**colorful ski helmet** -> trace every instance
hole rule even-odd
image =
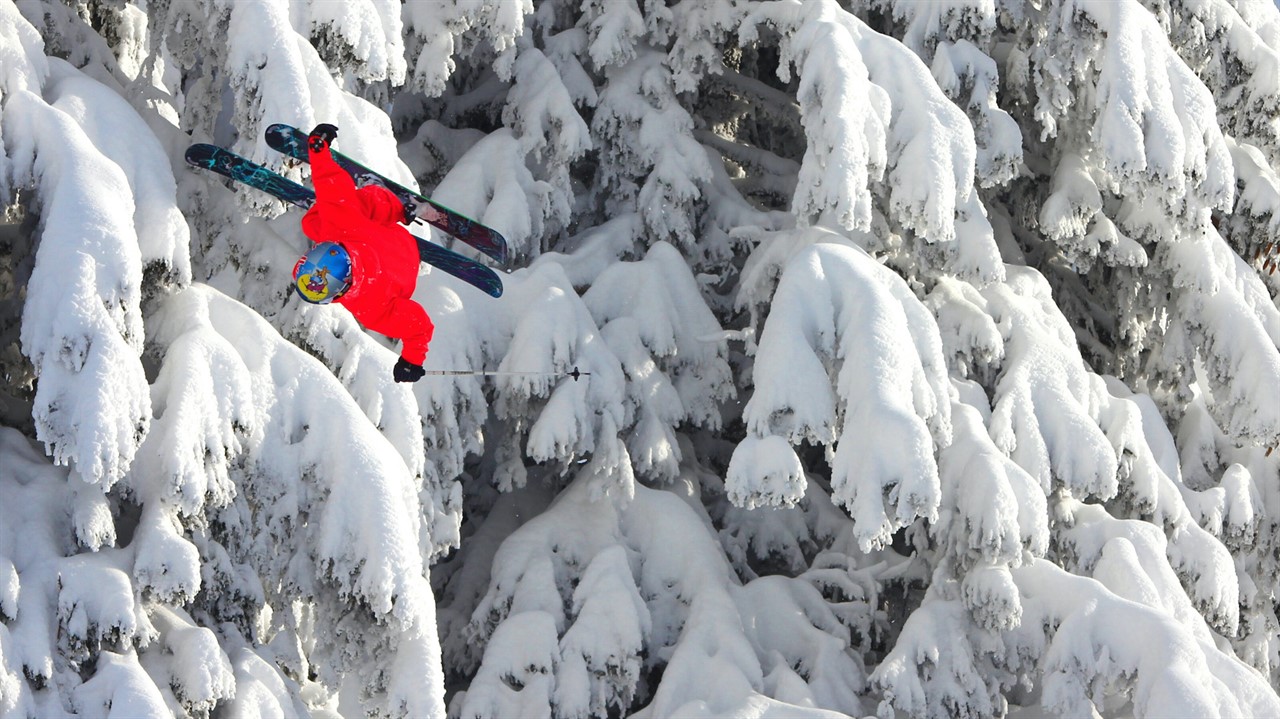
[[[352,276],[350,256],[341,245],[331,242],[323,242],[317,244],[298,261],[293,271],[294,287],[305,301],[316,304],[328,304],[342,295],[350,287]]]

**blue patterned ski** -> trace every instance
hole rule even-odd
[[[336,162],[360,184],[375,182],[394,192],[405,205],[415,207],[416,218],[451,235],[490,257],[505,267],[508,261],[508,246],[504,237],[497,231],[390,180],[360,163],[336,151],[330,151]],[[271,124],[266,131],[266,138],[269,146],[300,161],[308,162],[307,133],[286,124]]]
[[[190,146],[185,153],[186,162],[194,167],[211,170],[243,184],[268,193],[286,202],[305,209],[315,203],[315,194],[311,189],[290,180],[267,168],[223,148],[202,143]],[[494,297],[501,297],[503,290],[501,279],[492,269],[476,261],[421,238],[417,238],[421,260],[467,282]]]

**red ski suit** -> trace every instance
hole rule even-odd
[[[410,298],[416,286],[420,260],[416,240],[399,222],[404,216],[403,206],[395,195],[384,188],[372,185],[357,189],[351,176],[336,164],[327,147],[320,151],[308,150],[317,200],[301,220],[302,231],[316,243],[328,241],[340,244],[351,256],[352,286],[334,302],[347,308],[365,328],[403,341],[402,359],[416,365],[423,364],[435,327],[425,310]]]

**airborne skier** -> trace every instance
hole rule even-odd
[[[392,372],[395,382],[416,382],[424,376],[423,364],[435,326],[422,306],[410,299],[416,286],[419,264],[418,242],[399,222],[412,220],[403,204],[391,191],[373,184],[357,189],[353,178],[334,161],[329,147],[338,134],[335,125],[319,124],[309,134],[308,145],[316,201],[301,220],[302,231],[317,244],[300,259],[293,269],[294,287],[303,300],[317,304],[337,303],[347,308],[365,328],[403,341],[402,353]]]

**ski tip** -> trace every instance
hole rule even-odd
[[[190,166],[196,169],[210,169],[214,159],[222,149],[217,146],[206,143],[197,143],[189,146],[184,153],[184,160]]]

